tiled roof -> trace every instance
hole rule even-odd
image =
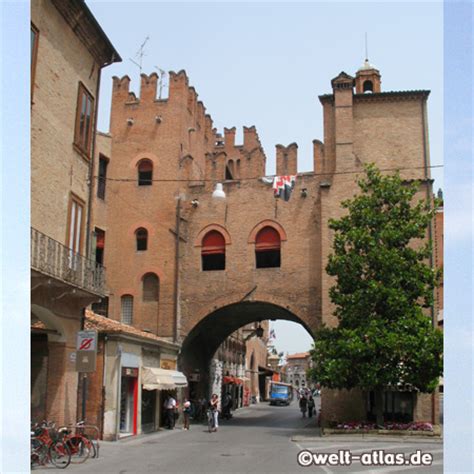
[[[86,317],[84,329],[89,330],[96,330],[100,333],[113,334],[120,334],[138,337],[144,339],[175,346],[179,345],[148,332],[138,329],[132,326],[127,325],[115,320],[101,316],[89,310],[86,310]],[[47,329],[46,325],[41,321],[37,321],[31,324],[31,329],[40,329],[44,330]]]
[[[120,334],[129,335],[164,343],[173,344],[173,343],[163,338],[157,336],[151,333],[146,332],[129,325],[124,324],[118,321],[98,315],[89,310],[86,310],[86,314],[85,329],[96,330],[99,332],[110,334]]]
[[[297,353],[289,355],[285,358],[288,360],[289,359],[299,359],[306,358],[310,355],[309,352],[306,352],[302,353]]]

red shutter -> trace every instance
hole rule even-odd
[[[204,236],[202,243],[202,255],[219,254],[225,254],[225,242],[224,238],[220,232],[216,231],[210,231]]]
[[[101,231],[96,231],[96,248],[100,249],[104,249],[105,239],[105,232]]]
[[[280,248],[280,236],[278,232],[274,228],[270,227],[265,227],[259,231],[256,238],[256,251],[279,250]]]
[[[149,172],[153,170],[153,165],[151,161],[146,159],[141,161],[140,162],[138,167],[140,172]]]

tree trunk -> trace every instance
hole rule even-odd
[[[383,414],[383,389],[375,389],[375,405],[376,423],[377,427],[382,428],[383,428],[384,419]]]

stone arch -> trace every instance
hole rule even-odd
[[[195,240],[194,247],[202,247],[202,241],[205,235],[210,231],[215,230],[223,235],[225,241],[225,245],[231,245],[231,239],[230,235],[226,229],[222,226],[218,224],[209,224],[202,229],[198,234]]]
[[[155,168],[158,162],[158,156],[153,153],[147,152],[143,152],[132,158],[132,159],[129,163],[129,168],[134,171],[135,171],[137,167],[139,162],[142,160],[147,159],[151,161],[153,165],[153,169],[155,170]]]
[[[283,227],[276,221],[269,219],[265,219],[267,220],[262,221],[255,226],[251,231],[248,238],[248,244],[255,244],[257,235],[260,230],[267,226],[272,227],[279,233],[280,239],[282,242],[287,240],[287,236],[285,231]]]
[[[55,314],[51,311],[44,307],[36,304],[31,304],[31,310],[32,314],[45,324],[48,329],[53,329],[57,333],[48,335],[48,339],[55,342],[66,342],[67,338],[68,329],[65,324],[66,320]]]

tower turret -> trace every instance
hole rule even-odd
[[[381,93],[381,77],[380,73],[375,66],[369,63],[368,59],[365,59],[364,63],[361,68],[360,67],[356,73],[355,82],[356,90],[356,94],[369,93]]]

